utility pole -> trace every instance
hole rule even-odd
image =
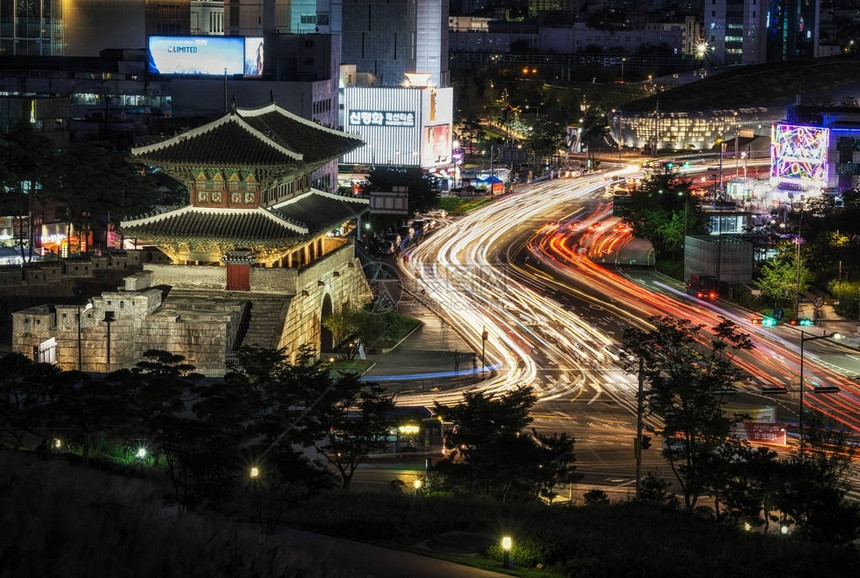
[[[635,479],[636,483],[636,497],[639,498],[641,493],[642,446],[641,448],[643,425],[643,404],[644,382],[644,360],[641,356],[639,360],[638,381],[637,404],[637,419],[635,447],[636,465]]]
[[[795,319],[799,319],[799,304],[800,296],[799,294],[801,282],[801,243],[802,221],[803,212],[801,207],[797,235],[795,240],[796,246],[796,280],[795,303]]]

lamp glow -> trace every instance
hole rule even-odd
[[[510,559],[510,553],[512,546],[512,540],[510,536],[504,536],[501,543],[503,551],[503,568],[511,568]]]

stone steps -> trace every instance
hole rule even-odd
[[[252,296],[249,300],[251,302],[248,327],[241,345],[255,345],[274,348],[278,345],[283,329],[290,299],[284,297],[270,298]]]

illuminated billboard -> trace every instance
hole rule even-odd
[[[246,37],[244,43],[244,75],[247,77],[259,77],[263,75],[264,55],[264,46],[263,37]]]
[[[771,177],[781,179],[812,181],[817,184],[826,185],[828,177],[828,157],[829,129],[816,127],[781,124],[774,124],[772,131],[772,142]]]
[[[245,71],[245,39],[241,37],[219,36],[150,36],[148,40],[149,56],[149,72],[155,74],[196,75],[242,75]]]
[[[409,111],[351,110],[349,113],[349,125],[354,126],[382,126],[411,127],[415,127],[415,114]]]
[[[452,145],[450,135],[450,127],[447,125],[438,125],[425,127],[425,136],[423,150],[428,153],[431,161],[437,163],[449,161]]]

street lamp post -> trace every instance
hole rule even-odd
[[[107,325],[106,342],[106,373],[111,373],[111,325],[115,320],[115,315],[114,311],[105,311],[104,321]]]
[[[77,306],[76,318],[77,324],[77,335],[78,371],[82,371],[82,324],[81,319],[82,313],[94,308],[92,302],[88,302],[82,310],[81,305]]]
[[[617,114],[618,122],[617,143],[618,147],[619,161],[621,161],[622,157],[623,138],[622,137],[623,115],[622,111],[619,109],[613,109],[612,112]]]
[[[799,435],[799,454],[802,460],[804,452],[804,346],[805,342],[828,338],[840,339],[842,335],[837,332],[829,333],[824,335],[807,337],[804,331],[801,329],[800,350],[799,385],[799,415],[798,419]],[[820,387],[815,390],[819,393],[836,393],[840,390],[835,387]]]
[[[803,212],[801,208],[798,226],[798,231],[795,239],[796,249],[796,279],[795,302],[795,319],[799,319],[799,305],[800,297],[799,297],[801,281],[801,243],[802,221]]]
[[[624,82],[624,65],[626,61],[626,57],[622,57],[621,60],[621,78],[620,78],[622,85]]]
[[[482,336],[481,334],[482,342],[482,351],[481,355],[482,367],[482,378],[484,374],[486,367],[486,363],[485,352],[486,342],[488,338],[488,333],[486,329],[482,327]]]

